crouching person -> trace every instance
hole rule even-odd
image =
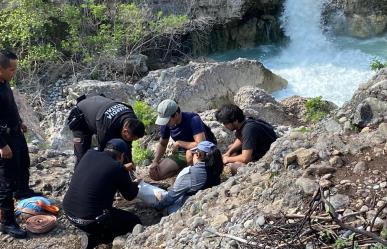
[[[69,221],[77,227],[86,232],[88,239],[88,244],[87,248],[93,248],[98,245],[104,243],[110,243],[117,236],[126,234],[132,230],[136,224],[141,224],[140,219],[135,215],[129,212],[112,207],[115,194],[118,190],[126,200],[132,200],[137,196],[138,190],[138,182],[132,182],[131,178],[123,163],[129,153],[129,149],[126,143],[121,139],[116,138],[108,141],[103,152],[90,150],[83,156],[73,174],[69,187],[63,201],[63,208]]]
[[[272,126],[266,122],[260,119],[255,119],[250,117],[246,118],[242,110],[237,106],[233,104],[228,104],[221,107],[215,114],[217,121],[221,123],[229,130],[235,132],[235,136],[236,138],[233,144],[229,145],[227,152],[223,156],[223,162],[229,167],[232,174],[236,174],[238,168],[252,161],[256,161],[263,157],[270,148],[270,146],[277,138],[277,137]]]
[[[160,196],[160,202],[154,207],[157,209],[165,209],[168,214],[175,212],[182,206],[189,196],[193,195],[199,191],[208,188],[218,185],[220,182],[220,176],[223,170],[223,165],[221,152],[212,142],[206,141],[202,141],[195,148],[191,149],[193,156],[193,165],[185,168],[179,173],[171,190],[167,192],[164,196]]]

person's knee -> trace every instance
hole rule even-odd
[[[153,167],[151,167],[150,171],[150,175],[151,179],[156,180],[156,181],[163,180],[172,176],[179,170],[179,167],[175,161],[171,159],[167,158],[165,158],[157,165]]]
[[[231,163],[229,164],[228,165],[228,166],[230,169],[231,174],[233,175],[237,174],[239,168],[245,165],[241,163]]]

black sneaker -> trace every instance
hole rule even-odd
[[[40,196],[44,195],[40,192],[35,192],[34,190],[30,189],[29,189],[25,191],[18,191],[14,193],[14,198],[18,200],[30,198],[31,197]]]

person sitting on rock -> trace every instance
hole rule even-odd
[[[198,145],[199,142],[206,140],[210,141],[216,144],[216,139],[209,127],[205,125],[197,113],[189,112],[181,112],[180,108],[174,100],[166,99],[159,104],[157,108],[158,117],[155,124],[160,125],[160,133],[161,137],[155,153],[154,159],[151,165],[149,174],[152,179],[157,181],[165,179],[175,175],[180,170],[190,164],[192,164],[192,154],[190,150]],[[169,136],[173,139],[174,143],[172,148],[173,152],[171,156],[162,160],[162,158],[165,152],[169,141]]]
[[[128,166],[134,167],[132,160],[132,152],[131,154],[132,141],[136,140],[144,136],[145,132],[145,126],[136,116],[131,106],[124,103],[118,102],[100,95],[87,97],[83,94],[78,100],[77,106],[73,108],[68,118],[68,125],[73,134],[74,149],[74,153],[77,159],[75,167],[87,150],[91,148],[92,135],[96,133],[97,137],[99,150],[102,152],[108,140],[115,138],[121,138],[126,141],[129,148],[129,153],[127,159]]]
[[[251,118],[252,117],[246,118],[242,110],[237,106],[233,104],[226,104],[216,111],[215,116],[218,122],[222,123],[229,131],[235,131],[236,140],[228,147],[227,153],[223,154],[223,162],[230,168],[232,175],[236,174],[238,168],[252,161],[257,161],[270,149],[270,145],[275,141],[277,137],[272,126],[263,120]]]
[[[118,190],[124,198],[128,200],[132,200],[137,196],[138,190],[138,183],[132,181],[128,171],[123,164],[124,160],[129,154],[129,148],[125,142],[121,139],[116,138],[107,142],[104,151],[88,150],[86,154],[83,156],[73,174],[68,190],[65,195],[63,202],[63,209],[69,221],[77,227],[87,233],[88,241],[88,248],[93,248],[99,244],[112,242],[116,236],[124,235],[131,231],[136,224],[141,224],[140,219],[135,215],[129,212],[112,207],[115,194]]]
[[[175,212],[184,204],[188,197],[196,193],[201,190],[215,186],[220,184],[220,176],[223,170],[223,165],[221,152],[212,142],[206,141],[202,141],[195,148],[191,149],[193,156],[193,165],[185,168],[179,173],[173,185],[172,189],[168,191],[166,195],[158,197],[162,200],[154,207],[157,209],[165,209],[168,214]]]

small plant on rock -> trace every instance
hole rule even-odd
[[[322,100],[321,96],[313,98],[312,98],[306,101],[305,105],[306,109],[306,119],[309,121],[313,122],[317,122],[321,120],[328,115],[329,111],[329,105],[326,101]]]
[[[374,58],[371,63],[370,66],[372,71],[377,71],[385,67],[387,67],[387,62],[383,63],[379,60],[375,58]]]
[[[133,104],[133,109],[137,117],[144,123],[145,127],[146,127],[155,123],[157,115],[153,108],[146,103],[142,101],[136,101],[134,105]]]
[[[134,105],[133,104],[133,109],[135,113],[139,120],[141,120],[144,124],[146,128],[154,124],[156,119],[157,115],[153,108],[146,103],[142,101],[136,101]],[[152,158],[152,151],[147,148],[139,141],[134,141],[132,150],[133,154],[133,160],[135,164],[139,165],[143,164],[144,161]]]
[[[137,140],[138,141],[134,141],[132,145],[133,145],[132,150],[133,158],[133,162],[137,165],[142,165],[145,160],[150,160],[152,157],[153,156],[152,151],[151,151],[143,146],[142,146],[141,142]]]

